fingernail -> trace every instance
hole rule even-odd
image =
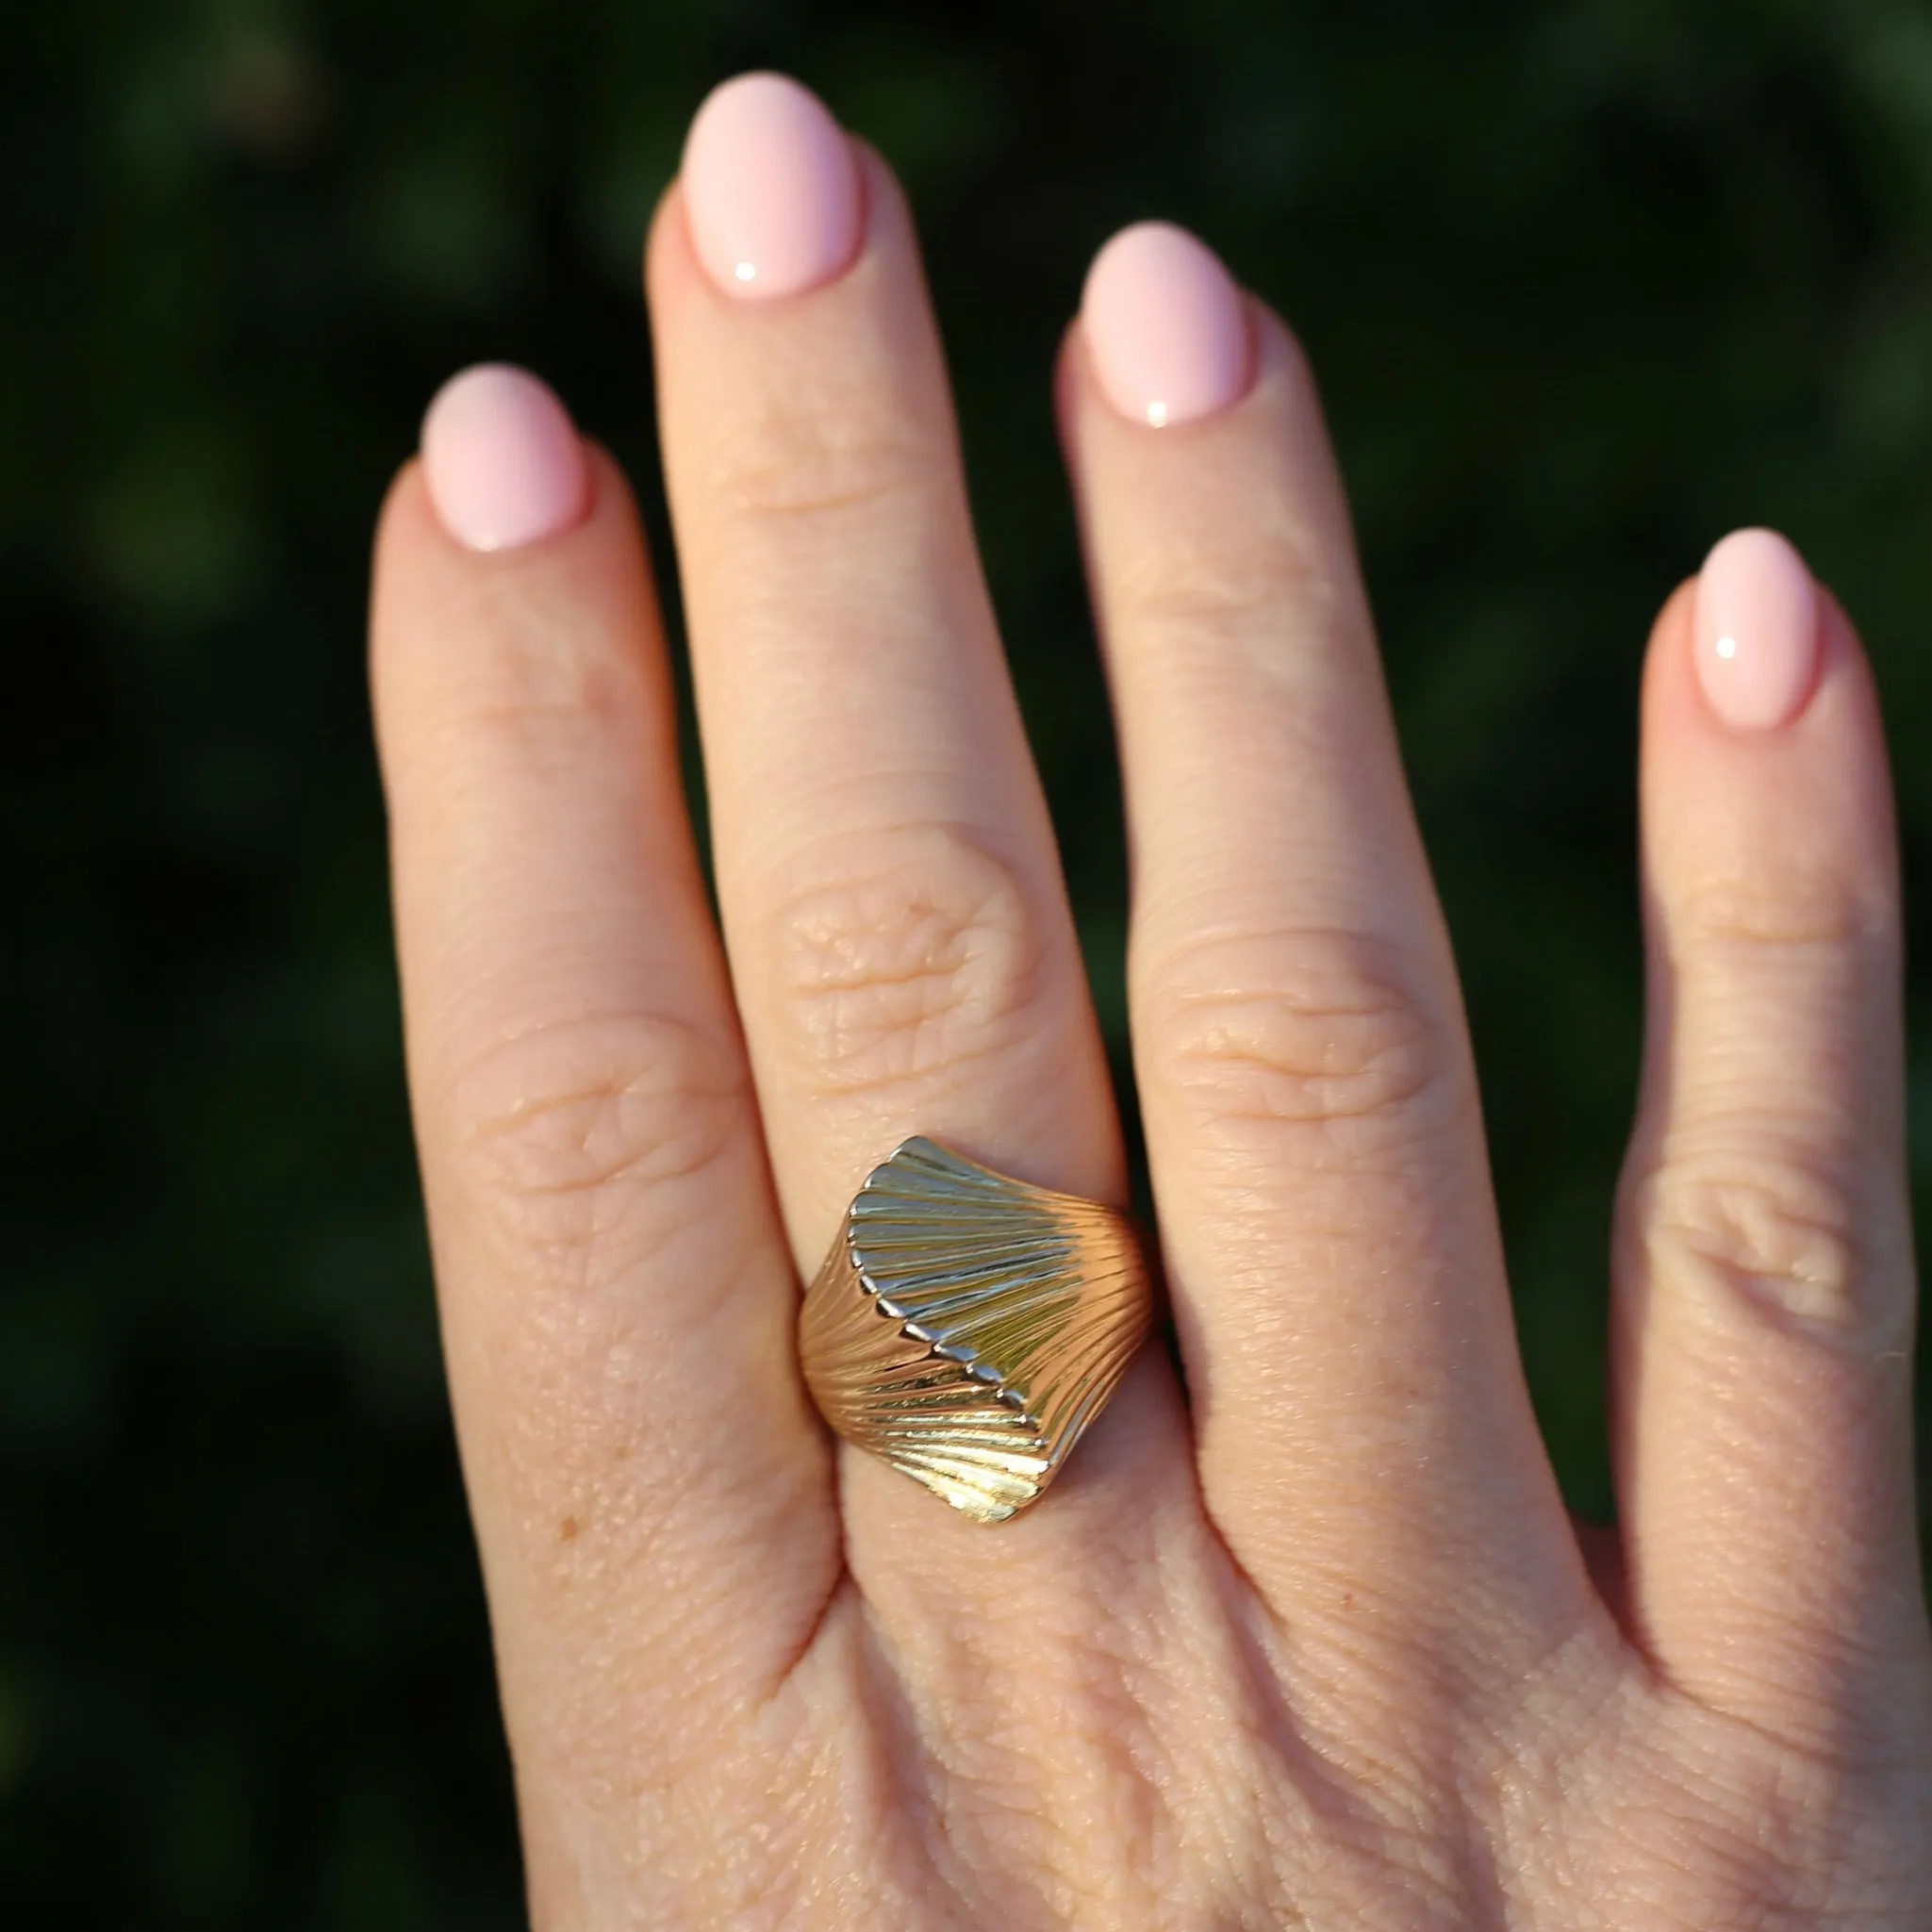
[[[1709,553],[1698,581],[1693,660],[1706,699],[1721,720],[1738,731],[1766,731],[1792,720],[1802,707],[1815,680],[1819,655],[1817,601],[1811,575],[1797,551],[1784,537],[1767,529],[1744,529],[1726,537]]]
[[[835,277],[856,255],[860,225],[860,184],[850,146],[838,124],[817,97],[789,76],[754,73],[726,82],[712,92],[693,121],[684,152],[683,180],[692,238],[703,266],[721,289],[740,297],[773,298],[805,291]]]
[[[1082,324],[1100,387],[1112,404],[1131,420],[1161,427],[1209,417],[1237,402],[1250,385],[1253,356],[1247,319],[1241,293],[1217,256],[1190,233],[1170,223],[1148,222],[1128,227],[1100,249],[1089,272],[1082,299]]]
[[[421,446],[429,493],[443,525],[458,542],[479,553],[510,550],[556,535],[579,520],[586,504],[587,471],[581,440],[562,403],[541,380],[514,365],[477,365],[448,380],[433,400],[423,419]]]

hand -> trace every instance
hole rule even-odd
[[[528,377],[484,372],[446,390],[385,510],[376,568],[374,660],[418,1127],[464,1461],[487,1573],[537,1924],[648,1927],[1901,1927],[1932,1920],[1932,1683],[1910,1497],[1908,1375],[1913,1284],[1904,1180],[1896,871],[1879,718],[1853,633],[1779,538],[1731,538],[1662,611],[1645,670],[1642,767],[1652,1028],[1615,1247],[1615,1421],[1622,1531],[1585,1560],[1538,1440],[1518,1363],[1454,968],[1403,784],[1343,504],[1309,374],[1286,330],[1175,231],[1131,231],[1098,264],[1058,388],[1121,734],[1134,859],[1132,1032],[1181,1372],[1151,1346],[1040,1505],[991,1530],[825,1434],[800,1383],[797,1298],[867,1168],[916,1130],[1042,1184],[1119,1200],[1125,1178],[1113,1097],[1044,810],[974,554],[942,369],[905,208],[887,171],[787,85],[764,79],[714,97],[648,251],[664,447],[693,653],[724,940],[715,930],[685,811],[662,630],[625,483]]]

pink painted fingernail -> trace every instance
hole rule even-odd
[[[1698,580],[1693,661],[1707,700],[1721,720],[1741,732],[1767,730],[1790,721],[1802,707],[1815,680],[1819,659],[1817,599],[1811,575],[1796,550],[1784,537],[1767,529],[1744,529],[1726,537],[1710,552]]]
[[[1217,256],[1191,234],[1170,223],[1151,222],[1131,226],[1114,237],[1100,251],[1089,271],[1082,301],[1082,324],[1100,387],[1112,404],[1131,420],[1159,427],[1207,418],[1235,403],[1251,381],[1253,355],[1247,319],[1241,293]]]
[[[443,525],[464,546],[480,553],[510,550],[556,535],[580,519],[587,499],[587,471],[582,442],[564,406],[548,386],[520,367],[487,363],[469,368],[445,383],[425,413],[420,443],[429,492]]]
[[[762,73],[740,76],[718,87],[700,108],[688,135],[684,156],[683,179],[693,241],[704,268],[722,289],[744,298],[772,298],[802,292],[834,278],[850,263],[858,248],[861,213],[860,183],[850,146],[839,125],[817,96],[788,76]]]

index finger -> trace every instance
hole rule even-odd
[[[376,549],[372,682],[388,794],[412,1090],[455,1408],[533,1846],[547,1835],[527,1813],[576,1778],[576,1802],[624,1805],[626,1779],[663,1779],[683,1740],[711,1745],[731,1688],[769,1690],[789,1666],[841,1573],[828,1456],[799,1383],[791,1339],[797,1287],[776,1223],[738,1032],[685,810],[661,633],[635,512],[619,472],[601,452],[585,458],[558,405],[531,377],[501,370],[460,377],[431,412],[422,465],[407,468],[389,495]],[[469,498],[492,464],[525,479],[576,463],[588,486],[581,520],[490,554],[464,547],[436,507],[486,541],[495,528]]]

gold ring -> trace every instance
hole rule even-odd
[[[1115,1389],[1152,1321],[1151,1280],[1130,1220],[1115,1209],[1003,1177],[921,1135],[907,1139],[867,1179],[801,1309],[800,1344],[804,1377],[828,1425],[981,1523],[1002,1522],[1038,1498]]]

